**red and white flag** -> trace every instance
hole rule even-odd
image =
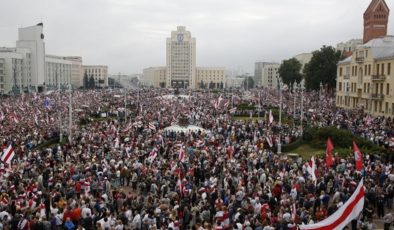
[[[316,175],[316,165],[315,158],[316,157],[312,156],[310,161],[308,163],[307,169],[308,173],[312,176],[312,180],[316,183],[317,180]]]
[[[333,164],[332,150],[334,147],[332,142],[330,138],[327,139],[326,157],[326,165],[327,167],[331,167]]]
[[[293,221],[295,221],[296,217],[296,205],[294,201],[291,208],[292,213],[291,216]]]
[[[361,152],[355,142],[353,140],[353,147],[355,159],[355,167],[357,171],[361,171],[363,168],[363,157]]]
[[[154,149],[149,153],[148,160],[151,164],[152,163],[156,157],[157,156],[157,152],[156,149]]]
[[[272,114],[272,112],[270,109],[269,114],[269,124],[272,124],[274,120],[274,118]]]
[[[235,106],[233,109],[232,107],[229,111],[230,114],[234,114],[236,112],[237,108]]]
[[[153,122],[150,122],[149,125],[149,129],[154,130],[156,130],[156,128]]]
[[[11,162],[14,156],[15,155],[14,150],[12,147],[12,145],[9,145],[8,148],[6,148],[3,152],[2,157],[1,155],[1,160],[5,163],[6,163],[10,165]]]
[[[273,147],[273,143],[272,136],[270,135],[266,137],[267,142],[270,147]]]
[[[322,221],[314,224],[306,225],[300,225],[298,229],[305,230],[340,230],[350,223],[353,219],[357,219],[363,209],[364,205],[364,200],[365,192],[363,184],[363,179],[362,179],[354,192],[351,197],[347,200],[345,204],[343,205],[335,212],[330,216]]]
[[[178,160],[182,162],[186,161],[185,160],[185,154],[186,156],[184,148],[182,146],[179,151],[179,153]]]

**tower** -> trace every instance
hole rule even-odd
[[[185,30],[187,29],[183,26],[178,26],[176,31],[171,31],[171,37],[167,39],[167,53],[166,51],[167,59],[167,86],[175,88],[195,88],[196,86],[196,39],[192,37],[190,32]]]
[[[384,0],[372,0],[372,1],[365,12],[364,13],[364,29],[363,42],[364,44],[371,40],[375,38],[382,37],[387,35],[387,29],[389,13],[389,9],[387,5]]]

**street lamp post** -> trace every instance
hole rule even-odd
[[[72,142],[72,87],[70,83],[69,85],[69,141],[71,145]]]
[[[296,112],[296,99],[297,93],[296,95],[297,91],[297,83],[294,83],[295,88],[294,86],[293,89],[294,100],[293,107],[293,118],[295,122]],[[294,121],[294,125],[295,127],[295,123]]]
[[[301,126],[301,136],[303,133],[303,118],[304,114],[303,109],[303,100],[304,100],[303,96],[304,86],[301,86],[300,91],[301,89],[301,122],[300,120]]]
[[[282,117],[282,94],[283,84],[281,80],[279,78],[279,94],[280,98],[279,107],[279,136],[277,148],[277,153],[279,154],[283,153],[281,151],[281,139],[282,125],[281,121]]]

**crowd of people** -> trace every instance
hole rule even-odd
[[[276,153],[276,142],[288,143],[301,136],[300,126],[284,124],[280,126],[276,118],[269,120],[269,109],[279,103],[277,92],[268,89],[252,90],[247,93],[240,91],[218,93],[185,91],[181,97],[168,90],[141,89],[126,92],[115,90],[94,90],[67,92],[57,92],[2,98],[0,102],[0,135],[4,149],[11,145],[16,153],[9,165],[2,161],[0,168],[0,229],[111,229],[170,229],[174,230],[193,229],[297,229],[297,225],[319,222],[333,213],[348,200],[362,177],[366,188],[366,197],[363,213],[352,224],[365,228],[373,228],[372,218],[382,218],[388,230],[393,220],[392,211],[394,191],[394,169],[392,163],[376,155],[364,153],[364,169],[360,171],[355,170],[353,154],[348,157],[335,156],[333,167],[327,167],[323,158],[317,157],[317,182],[309,174],[304,161]],[[381,117],[373,118],[358,111],[346,111],[335,108],[334,99],[327,95],[305,92],[302,111],[304,126],[334,126],[347,129],[382,146],[390,147],[394,127],[392,119]],[[283,95],[283,113],[301,119],[300,95],[289,92]],[[258,110],[247,111],[252,116],[258,112],[261,119],[234,119],[231,109],[241,104],[258,105]],[[180,119],[200,127],[198,131],[163,131],[167,127],[180,123]],[[68,117],[71,99],[72,118]]]

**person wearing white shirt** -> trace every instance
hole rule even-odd
[[[91,209],[87,207],[83,207],[81,213],[82,218],[85,218],[89,216],[93,216],[92,215]]]

